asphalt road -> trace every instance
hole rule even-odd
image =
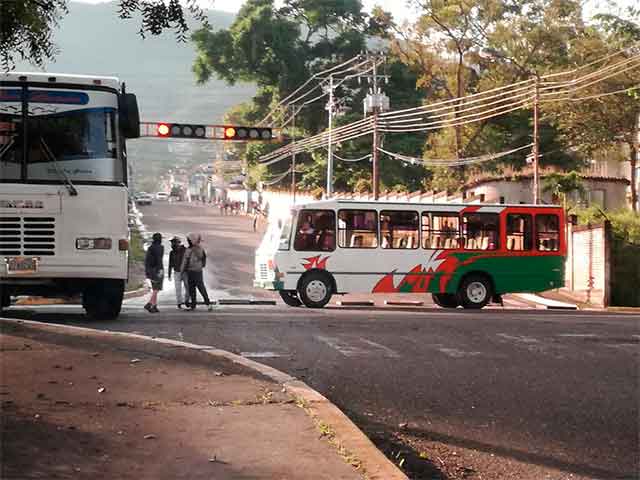
[[[391,457],[399,450],[408,461],[403,466],[412,478],[456,478],[441,459],[427,460],[420,450],[440,444],[450,453],[467,452],[466,460],[494,471],[477,478],[542,478],[549,471],[559,471],[580,478],[638,478],[639,426],[639,374],[640,316],[593,312],[565,312],[528,309],[443,310],[434,308],[409,308],[345,309],[336,307],[317,310],[283,307],[218,307],[212,314],[202,310],[187,313],[174,308],[171,290],[162,293],[160,314],[150,315],[140,309],[141,300],[129,302],[118,322],[92,323],[92,327],[136,332],[214,346],[241,354],[299,377],[338,405]],[[252,232],[249,219],[241,217],[220,217],[212,208],[164,204],[143,209],[148,230],[172,234],[201,231],[212,263],[207,279],[212,296],[266,296],[270,293],[252,290],[253,264],[252,252],[260,237]],[[78,306],[11,309],[6,316],[87,325]],[[503,472],[492,463],[497,457],[510,466]]]

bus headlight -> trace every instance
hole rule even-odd
[[[112,247],[112,240],[109,238],[77,238],[76,241],[76,248],[79,250],[110,250]]]

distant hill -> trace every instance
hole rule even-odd
[[[138,35],[139,19],[122,20],[118,17],[116,3],[90,4],[71,2],[69,6],[69,14],[64,17],[54,38],[60,52],[55,61],[45,66],[48,72],[106,75],[116,75],[126,82],[127,90],[137,95],[143,121],[195,122],[211,124],[221,122],[225,111],[237,104],[250,99],[256,91],[252,84],[238,84],[231,87],[220,81],[214,80],[202,86],[197,86],[191,68],[195,55],[195,48],[190,42],[178,44],[172,31],[157,37],[148,36],[144,40]],[[155,175],[173,163],[175,145],[168,142],[142,139],[130,142],[130,155],[136,162],[136,175]],[[234,14],[218,11],[210,11],[208,15],[213,29],[227,28],[233,22]],[[202,149],[195,145],[183,149],[191,152],[187,159],[183,154],[181,163],[201,163],[211,156],[210,148]],[[17,70],[34,71],[35,67],[22,63]]]

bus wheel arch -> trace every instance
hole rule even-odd
[[[336,291],[336,285],[334,277],[327,271],[319,269],[313,269],[306,272],[299,280],[297,286],[298,296],[304,305],[309,308],[322,308],[329,302],[332,296]]]
[[[495,291],[495,284],[493,278],[487,272],[481,271],[472,271],[465,274],[460,280],[456,294],[461,305],[466,309],[480,309],[487,305],[491,300]]]

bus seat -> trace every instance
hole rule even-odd
[[[468,249],[473,250],[477,249],[476,242],[477,241],[473,238],[468,239],[468,240],[465,248]]]
[[[452,239],[450,238],[446,238],[444,242],[444,244],[443,248],[448,249],[449,249],[453,248]]]
[[[487,250],[489,247],[489,237],[487,236],[482,236],[479,242],[480,249],[485,250]]]
[[[354,248],[355,247],[362,247],[363,242],[363,238],[362,235],[354,235],[351,237],[350,246],[350,247]]]
[[[515,250],[515,237],[508,237],[507,242],[507,250]]]
[[[431,247],[432,249],[436,249],[440,248],[440,240],[439,236],[433,236],[431,242]]]

